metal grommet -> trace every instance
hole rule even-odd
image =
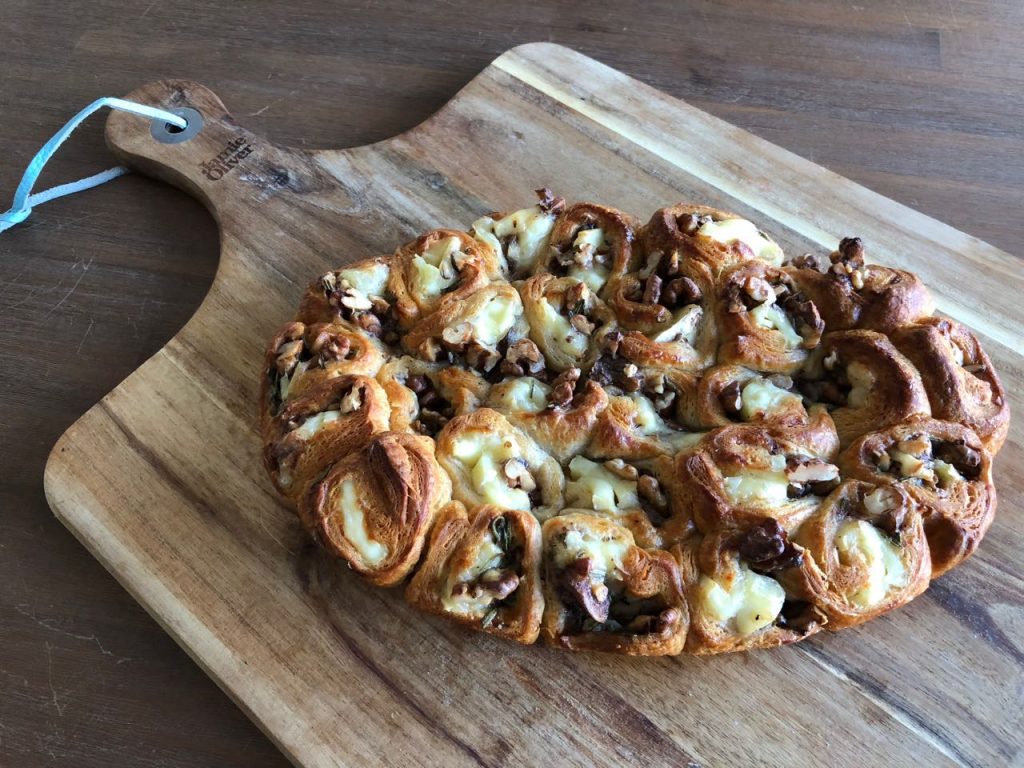
[[[175,144],[187,141],[196,135],[203,128],[203,119],[201,114],[195,109],[184,107],[166,110],[185,119],[188,125],[183,129],[161,120],[154,120],[151,124],[151,135],[159,142],[167,144]]]

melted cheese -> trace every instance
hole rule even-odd
[[[935,483],[935,473],[932,468],[928,466],[927,460],[915,456],[911,454],[893,449],[890,449],[889,454],[890,458],[899,465],[900,476],[905,477],[919,479],[926,482]]]
[[[597,293],[601,290],[608,278],[609,272],[607,267],[596,262],[596,260],[587,268],[575,264],[569,268],[567,274],[585,283],[592,292]],[[573,249],[579,251],[585,245],[592,245],[592,253],[596,254],[606,246],[603,230],[599,228],[578,231],[573,243]]]
[[[851,602],[862,608],[869,608],[878,604],[884,599],[890,590],[904,587],[907,582],[907,573],[898,548],[870,524],[862,520],[850,518],[840,525],[836,535],[836,547],[840,562],[847,566],[858,565],[866,575],[866,581],[856,590],[846,595]]]
[[[388,278],[389,270],[386,263],[376,263],[371,266],[340,270],[338,274],[340,279],[347,281],[353,289],[367,296],[383,296]]]
[[[858,361],[853,361],[846,368],[846,373],[852,386],[847,398],[847,402],[850,407],[858,408],[865,406],[875,383],[875,375],[867,366]]]
[[[506,336],[522,313],[522,307],[521,300],[516,292],[508,295],[496,295],[474,316],[468,320],[473,329],[473,337],[482,344],[493,346]]]
[[[718,622],[734,622],[735,630],[739,635],[749,635],[773,623],[781,611],[785,598],[785,591],[774,579],[756,573],[737,560],[733,578],[721,582],[706,576],[701,577],[698,588],[701,605],[709,617]]]
[[[572,277],[586,284],[591,291],[598,294],[607,281],[609,274],[609,270],[602,265],[595,263],[588,268],[584,268],[578,265],[573,265],[567,272],[568,276]]]
[[[608,512],[640,507],[636,481],[623,478],[608,470],[602,465],[577,455],[569,463],[570,478],[567,482],[565,492],[566,505],[570,507]]]
[[[280,377],[278,385],[280,401],[285,402],[288,398],[291,389],[294,385],[305,373],[312,361],[298,362],[290,375]]]
[[[457,271],[451,261],[451,254],[460,248],[459,238],[450,237],[439,240],[428,248],[421,254],[414,256],[412,260],[414,289],[419,297],[426,300],[434,299],[457,281]],[[447,273],[447,278],[442,273],[442,269]]]
[[[301,436],[304,440],[308,440],[330,423],[337,421],[341,415],[339,410],[328,410],[316,414],[308,418],[292,432]]]
[[[704,314],[703,310],[699,305],[693,304],[685,307],[676,317],[672,325],[651,337],[654,342],[663,343],[684,341],[691,346],[695,346],[700,324]]]
[[[564,354],[574,359],[578,360],[587,352],[589,338],[571,326],[570,321],[546,300],[542,300],[539,305],[543,316],[542,325],[557,348]]]
[[[509,214],[502,218],[482,217],[472,224],[472,231],[476,239],[490,246],[499,257],[505,261],[510,271],[519,274],[532,272],[540,254],[545,252],[555,219],[553,214],[542,211],[538,205]],[[507,252],[503,250],[501,241],[510,237],[514,238],[509,242]]]
[[[706,223],[698,230],[698,234],[727,245],[740,242],[747,246],[753,253],[757,259],[767,262],[775,266],[781,266],[784,259],[784,254],[779,246],[761,233],[753,223],[747,220],[735,218],[717,222],[711,221]]]
[[[741,415],[744,421],[751,421],[763,419],[779,409],[794,403],[799,404],[802,400],[792,393],[775,385],[763,378],[756,378],[749,381],[743,388],[741,392]]]
[[[510,488],[503,470],[504,464],[507,460],[520,457],[515,442],[509,437],[504,437],[499,434],[475,432],[462,436],[453,442],[452,454],[454,459],[461,463],[469,475],[473,488],[485,503],[495,504],[504,508],[529,511],[531,507],[528,494],[520,488]]]
[[[347,479],[342,483],[341,494],[338,504],[339,510],[342,514],[342,530],[346,539],[359,554],[363,561],[370,566],[376,565],[383,561],[388,555],[389,551],[387,546],[370,538],[367,530],[365,515],[356,491],[353,479]]]
[[[784,504],[788,499],[787,491],[788,481],[783,472],[775,472],[752,470],[739,475],[724,477],[723,484],[726,494],[732,502],[740,504],[754,502],[761,502],[769,504]]]
[[[622,570],[624,560],[630,545],[629,539],[616,537],[608,539],[587,529],[573,528],[566,533],[564,542],[559,542],[554,549],[556,567],[563,568],[575,561],[585,557],[590,559],[592,565],[591,578],[592,582],[603,582],[608,575]]]
[[[550,387],[534,378],[530,377],[521,377],[503,382],[492,388],[488,397],[488,405],[506,413],[538,413],[545,409],[550,391]]]
[[[476,553],[476,558],[472,564],[451,578],[441,602],[445,610],[453,613],[465,615],[479,615],[494,601],[494,595],[485,592],[476,597],[469,595],[453,596],[451,592],[456,583],[475,583],[484,572],[498,567],[505,555],[494,541],[489,532],[481,542]]]
[[[758,326],[779,331],[783,336],[787,349],[796,349],[802,345],[803,339],[796,331],[786,314],[779,306],[769,303],[763,303],[750,310],[750,315]]]
[[[940,487],[945,488],[964,479],[954,465],[948,463],[937,458],[934,462],[934,470],[939,482]]]

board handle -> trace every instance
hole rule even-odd
[[[167,80],[150,83],[128,94],[126,99],[172,111],[189,120],[189,126],[181,131],[160,121],[149,122],[136,116],[117,111],[110,113],[106,125],[106,142],[113,153],[129,168],[181,188],[204,202],[223,227],[232,214],[248,204],[265,203],[269,198],[293,195],[301,180],[296,178],[296,150],[276,146],[238,124],[218,96],[205,86],[189,81]]]

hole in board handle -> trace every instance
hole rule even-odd
[[[184,129],[161,120],[155,120],[151,122],[151,136],[160,143],[175,144],[187,141],[199,133],[203,126],[203,117],[197,110],[187,107],[167,109],[168,111],[185,119],[187,124]]]

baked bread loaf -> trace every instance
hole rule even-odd
[[[687,202],[659,209],[647,222],[595,202],[569,205],[544,188],[535,206],[483,215],[467,230],[433,229],[395,250],[330,271],[309,284],[295,319],[282,326],[267,346],[258,401],[264,463],[274,487],[314,538],[372,585],[404,587],[410,605],[467,627],[524,643],[635,655],[708,654],[778,646],[862,623],[908,602],[976,550],[996,511],[992,463],[1006,436],[1010,417],[1006,394],[975,334],[950,319],[935,316],[931,294],[911,272],[867,263],[860,238],[843,238],[831,254],[787,256],[775,240],[743,216]]]

